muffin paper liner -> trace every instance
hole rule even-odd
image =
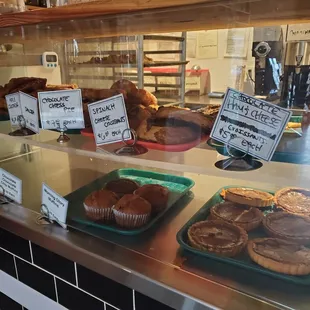
[[[150,213],[141,215],[127,214],[124,213],[114,209],[114,208],[112,209],[115,217],[116,223],[120,226],[128,228],[135,228],[140,227],[147,223],[149,219],[150,215]]]
[[[84,206],[86,213],[87,217],[91,218],[89,219],[97,220],[110,221],[114,220],[114,215],[112,209],[113,208],[101,208],[91,207],[87,206],[84,202]]]

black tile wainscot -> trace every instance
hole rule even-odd
[[[70,310],[81,310],[83,309],[94,310],[171,310],[171,308],[106,277],[98,274],[90,270],[29,241],[0,228],[0,269],[37,291],[62,305]],[[26,309],[5,295],[0,293],[0,310],[24,310]],[[16,263],[15,268],[14,259]]]

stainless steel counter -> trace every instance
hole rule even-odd
[[[176,237],[176,233],[193,214],[221,187],[227,185],[246,185],[275,191],[281,185],[253,182],[246,180],[178,172],[173,173],[192,178],[196,183],[191,193],[183,199],[179,205],[169,211],[157,227],[136,237],[121,236],[103,231],[99,239],[70,227],[68,232],[55,225],[39,226],[35,222],[40,205],[41,184],[44,182],[64,196],[106,173],[118,168],[127,166],[151,170],[162,171],[158,169],[79,156],[50,150],[40,149],[33,150],[29,149],[30,153],[4,161],[0,161],[1,167],[7,170],[23,180],[23,206],[9,205],[0,207],[0,226],[63,256],[139,291],[176,309],[190,310],[219,308],[236,310],[249,309],[309,309],[310,301],[309,290],[305,287],[295,286],[272,278],[247,271],[208,259],[202,259],[180,252]],[[12,141],[8,148],[13,148],[17,145]]]

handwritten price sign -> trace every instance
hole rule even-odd
[[[248,153],[254,157],[269,161],[272,157],[288,122],[292,113],[288,110],[232,89],[228,88],[222,105],[214,126],[210,135],[214,139],[226,143],[237,149]]]

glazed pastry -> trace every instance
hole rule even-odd
[[[270,213],[266,215],[263,221],[263,224],[266,231],[270,236],[301,244],[310,244],[310,219],[306,217],[292,214],[284,212],[276,212],[274,213]]]
[[[125,92],[121,90],[109,89],[97,89],[87,88],[83,88],[82,90],[81,88],[82,94],[83,102],[94,102],[100,100],[109,98],[116,95],[123,94],[125,101],[126,99],[126,94]]]
[[[305,275],[310,274],[310,250],[304,246],[294,243],[274,238],[257,238],[249,241],[247,247],[249,255],[253,261],[265,268],[277,272],[292,275]]]
[[[234,202],[238,204],[242,204],[247,206],[256,207],[268,207],[272,205],[275,197],[267,192],[249,188],[236,188],[232,187],[224,190],[221,194],[224,199],[228,201]]]
[[[112,90],[123,90],[129,95],[135,94],[138,90],[134,83],[126,79],[121,79],[114,83],[111,87]]]
[[[192,142],[196,140],[201,137],[190,127],[174,127],[166,126],[168,127],[154,126],[149,124],[148,120],[143,120],[136,131],[139,139],[147,141],[155,142],[160,144],[167,145],[171,145],[182,144]]]
[[[223,203],[219,203],[213,206],[210,210],[210,214],[212,219],[222,220],[226,222],[234,224],[241,227],[247,231],[253,230],[258,227],[261,223],[263,219],[263,213],[256,208],[250,208],[248,209],[241,205],[235,203],[229,202],[225,202]]]
[[[109,190],[117,194],[117,196],[121,198],[123,196],[126,194],[131,194],[136,190],[139,188],[139,184],[136,182],[132,180],[124,178],[120,178],[120,179],[110,181],[105,185],[105,189]]]
[[[99,189],[101,190],[95,191],[88,195],[84,201],[84,205],[86,216],[95,221],[109,221],[113,220],[114,216],[113,217],[112,207],[117,203],[118,199],[116,194],[108,190],[104,189]]]
[[[145,106],[148,106],[157,105],[157,98],[152,94],[148,91],[144,89],[138,89],[138,90],[134,95],[133,101],[134,99],[136,104],[141,104]]]
[[[145,199],[151,204],[153,213],[158,213],[165,209],[167,206],[169,195],[169,191],[166,187],[156,184],[146,184],[135,190],[134,194],[135,194]]]
[[[114,216],[117,224],[122,227],[129,228],[137,228],[142,226],[146,224],[150,218],[151,210],[151,204],[147,201],[141,197],[133,194],[126,194],[119,200],[113,209]]]
[[[188,232],[189,244],[193,247],[205,251],[224,256],[231,257],[235,256],[241,252],[245,246],[247,242],[248,238],[246,231],[242,228],[238,226],[219,220],[213,220],[209,221],[204,221],[198,222],[194,224],[189,228]]]
[[[285,188],[280,190],[275,193],[275,203],[277,207],[282,209],[287,212],[299,215],[310,216],[310,190],[301,188]]]
[[[129,123],[131,128],[135,130],[137,130],[140,125],[141,125],[142,121],[151,118],[152,115],[149,109],[142,105],[127,105],[126,103],[126,109]]]

